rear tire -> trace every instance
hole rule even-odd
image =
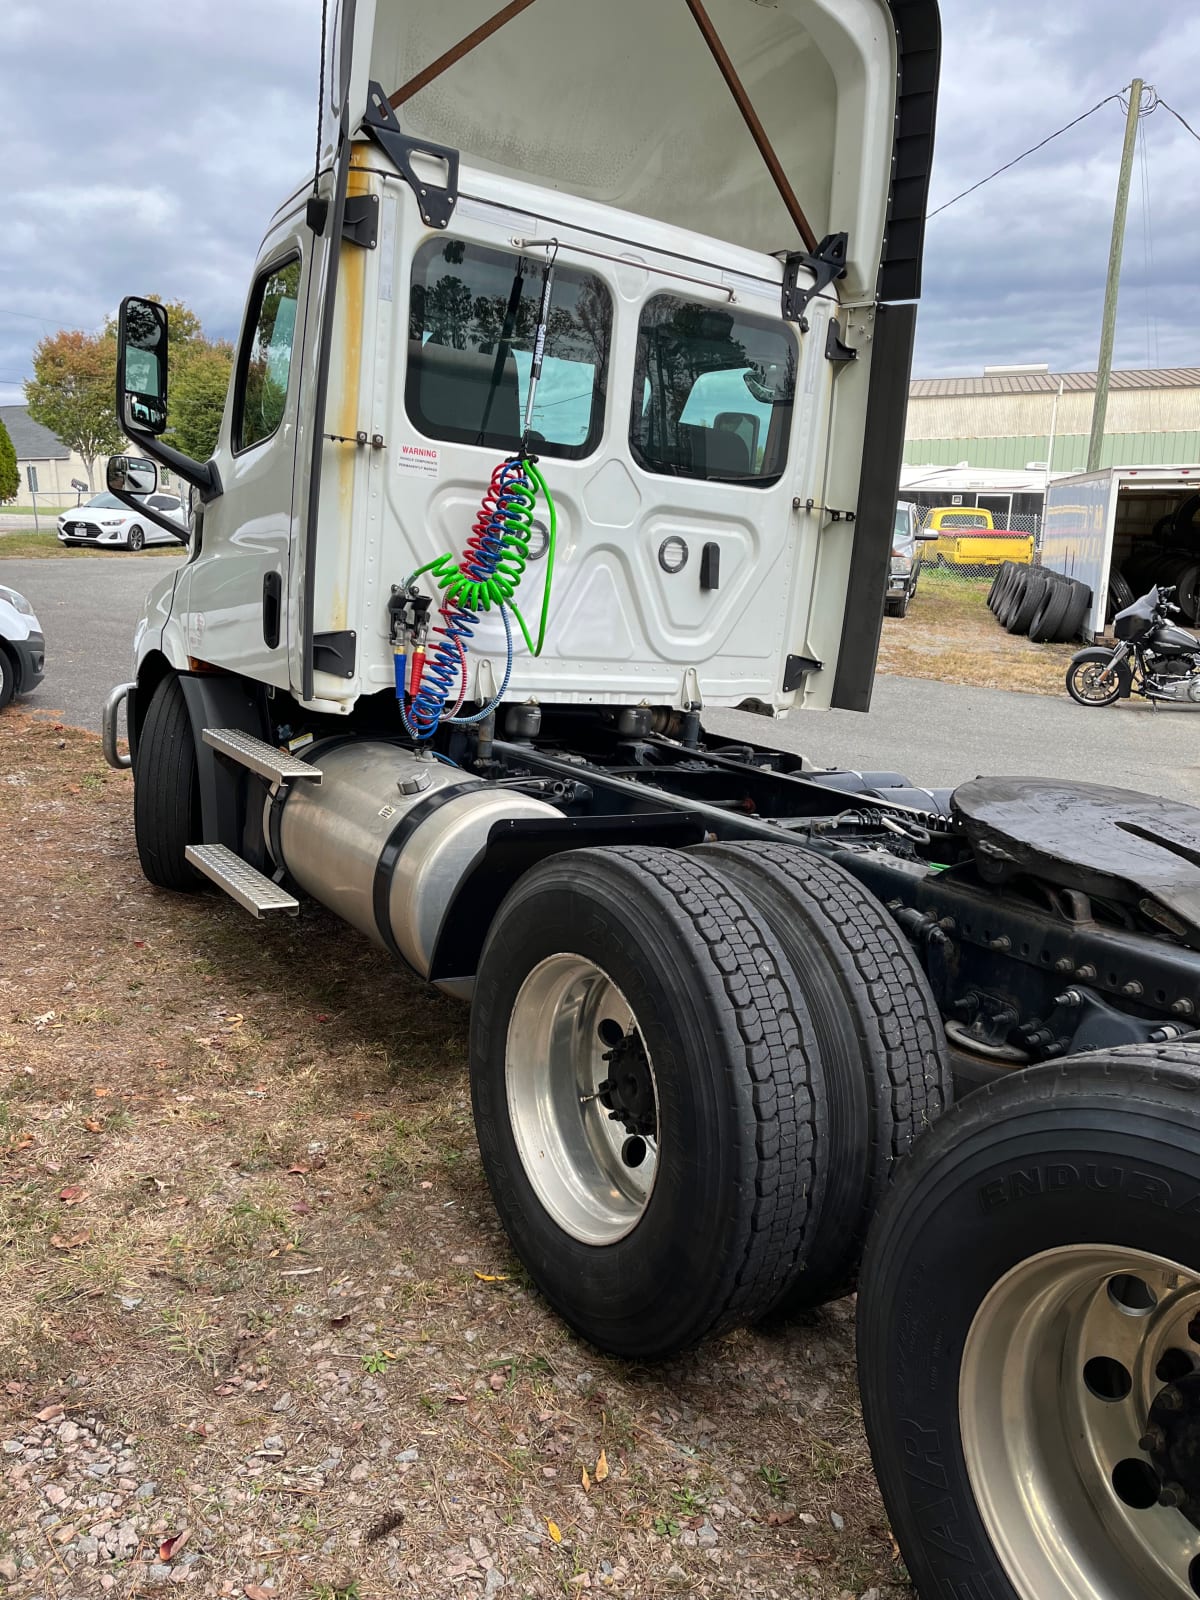
[[[920,1142],[886,1197],[868,1246],[858,1304],[858,1365],[866,1428],[880,1488],[904,1560],[920,1595],[986,1595],[989,1600],[1124,1600],[1192,1594],[1197,1580],[1194,1434],[1200,1402],[1195,1333],[1200,1315],[1200,1234],[1194,1214],[1200,1187],[1200,1049],[1176,1045],[1103,1052],[1026,1072],[972,1094]],[[1175,1478],[1194,1493],[1179,1509],[1155,1503],[1163,1486]]]
[[[190,718],[179,679],[172,674],[161,680],[153,694],[139,735],[134,772],[134,820],[137,849],[144,876],[155,886],[178,892],[198,892],[206,881],[184,860],[186,847],[201,840],[199,785],[196,752]]]
[[[939,1012],[922,967],[912,949],[878,901],[842,868],[804,849],[782,845],[732,844],[701,847],[695,852],[752,901],[781,944],[801,984],[820,1050],[827,1093],[828,1187],[807,1260],[771,1310],[789,1314],[842,1297],[854,1288],[868,1228],[899,1159],[952,1101],[952,1079]]]
[[[811,1020],[785,955],[745,897],[690,855],[661,849],[615,848],[569,852],[533,868],[514,886],[493,920],[476,975],[471,1018],[471,1080],[477,1135],[494,1202],[515,1249],[544,1296],[585,1339],[617,1356],[657,1360],[691,1347],[710,1334],[761,1315],[803,1266],[825,1190],[825,1089]],[[621,1120],[610,1116],[609,1074],[629,1084]],[[621,1124],[648,1146],[628,1171]],[[638,1171],[653,1158],[653,1174],[639,1187]]]

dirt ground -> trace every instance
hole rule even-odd
[[[645,1600],[668,1595],[824,1600],[911,1594],[877,1497],[857,1411],[849,1302],[782,1330],[737,1332],[663,1368],[643,1369],[609,1361],[577,1341],[537,1298],[507,1248],[483,1182],[468,1109],[465,1008],[422,987],[310,903],[298,918],[259,924],[219,896],[167,897],[144,884],[133,849],[130,779],[105,768],[97,739],[11,710],[0,717],[0,1593],[68,1599],[170,1592],[344,1600],[391,1596],[567,1596],[591,1589]]]
[[[888,674],[1041,694],[1063,695],[1066,667],[1081,643],[1036,645],[1024,636],[1008,634],[985,604],[991,580],[958,578],[928,567],[923,570],[906,618],[885,618],[878,669]]]

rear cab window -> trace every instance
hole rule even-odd
[[[410,298],[405,403],[410,422],[429,438],[513,452],[520,446],[542,292],[544,260],[443,236],[420,247],[414,259]],[[612,319],[611,296],[599,276],[559,264],[554,271],[545,349],[532,420],[533,445],[539,452],[572,460],[594,452],[603,430]]]
[[[778,481],[786,467],[798,356],[796,338],[784,324],[728,306],[705,304],[666,293],[652,297],[642,309],[639,325],[629,446],[637,464],[656,474],[766,487]]]

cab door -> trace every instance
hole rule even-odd
[[[299,353],[311,262],[312,237],[299,210],[278,223],[266,237],[249,295],[215,458],[223,492],[205,505],[198,552],[187,569],[180,595],[189,656],[281,688],[289,687],[288,636],[289,554],[295,541],[294,501],[299,399]]]

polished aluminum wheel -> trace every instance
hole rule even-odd
[[[652,1065],[635,1016],[621,991],[603,970],[582,956],[561,953],[543,960],[529,973],[516,997],[508,1028],[505,1063],[508,1109],[516,1144],[526,1174],[544,1208],[568,1234],[584,1244],[610,1245],[631,1232],[644,1212],[655,1182],[658,1154],[658,1098]]]
[[[1091,704],[1106,705],[1116,698],[1119,692],[1117,677],[1104,662],[1086,662],[1072,670],[1072,680],[1073,690],[1079,700]]]
[[[966,1342],[960,1382],[960,1424],[967,1468],[986,1530],[1021,1600],[1179,1600],[1200,1594],[1200,1276],[1163,1258],[1119,1247],[1077,1246],[1052,1250],[1021,1263],[994,1287],[977,1312]]]

